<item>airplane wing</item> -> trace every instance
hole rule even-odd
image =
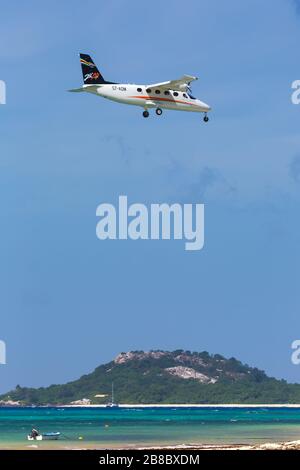
[[[147,88],[158,88],[163,90],[167,90],[169,89],[181,91],[186,91],[192,81],[197,80],[198,80],[198,78],[190,75],[185,75],[179,79],[153,84],[151,84],[147,85]]]

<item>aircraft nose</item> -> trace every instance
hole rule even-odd
[[[207,104],[206,103],[199,100],[199,106],[201,109],[201,111],[206,112],[212,111],[211,110],[212,108]]]
[[[211,111],[212,107],[207,104],[203,102],[201,102],[201,106],[206,112]]]

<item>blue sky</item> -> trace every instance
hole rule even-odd
[[[203,350],[235,357],[266,370],[269,375],[300,382],[300,368],[290,364],[291,342],[300,337],[300,223],[299,214],[300,192],[300,106],[291,105],[291,83],[300,77],[298,50],[300,39],[300,3],[295,0],[230,0],[190,1],[186,7],[179,1],[152,2],[120,1],[101,2],[93,0],[65,2],[28,0],[24,5],[16,2],[2,2],[0,22],[0,78],[7,82],[7,105],[0,107],[0,195],[1,231],[0,300],[1,318],[0,339],[6,340],[8,365],[0,367],[0,391],[6,391],[17,384],[35,386],[64,382],[89,371],[122,351],[140,349],[176,349]],[[206,206],[206,245],[202,252],[185,252],[182,242],[151,241],[147,242],[100,242],[95,235],[97,204],[117,201],[119,194],[127,194],[130,202],[204,202]],[[214,107],[210,123],[206,126],[199,115],[169,112],[143,120],[140,108],[123,106],[91,96],[67,93],[67,89],[81,85],[78,52],[90,53],[106,78],[112,81],[150,83],[176,78],[185,73],[199,75],[199,80],[193,87],[194,94]]]

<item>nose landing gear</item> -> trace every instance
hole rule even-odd
[[[205,123],[209,122],[209,118],[206,113],[203,119]]]
[[[156,114],[159,116],[162,115],[162,109],[161,108],[157,108],[156,110]]]
[[[143,116],[144,118],[148,118],[149,116],[149,112],[146,110],[143,111]]]

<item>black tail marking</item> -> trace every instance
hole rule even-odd
[[[113,82],[107,82],[104,78],[100,72],[92,59],[89,55],[85,54],[80,54],[80,60],[82,71],[84,84],[109,84]]]

